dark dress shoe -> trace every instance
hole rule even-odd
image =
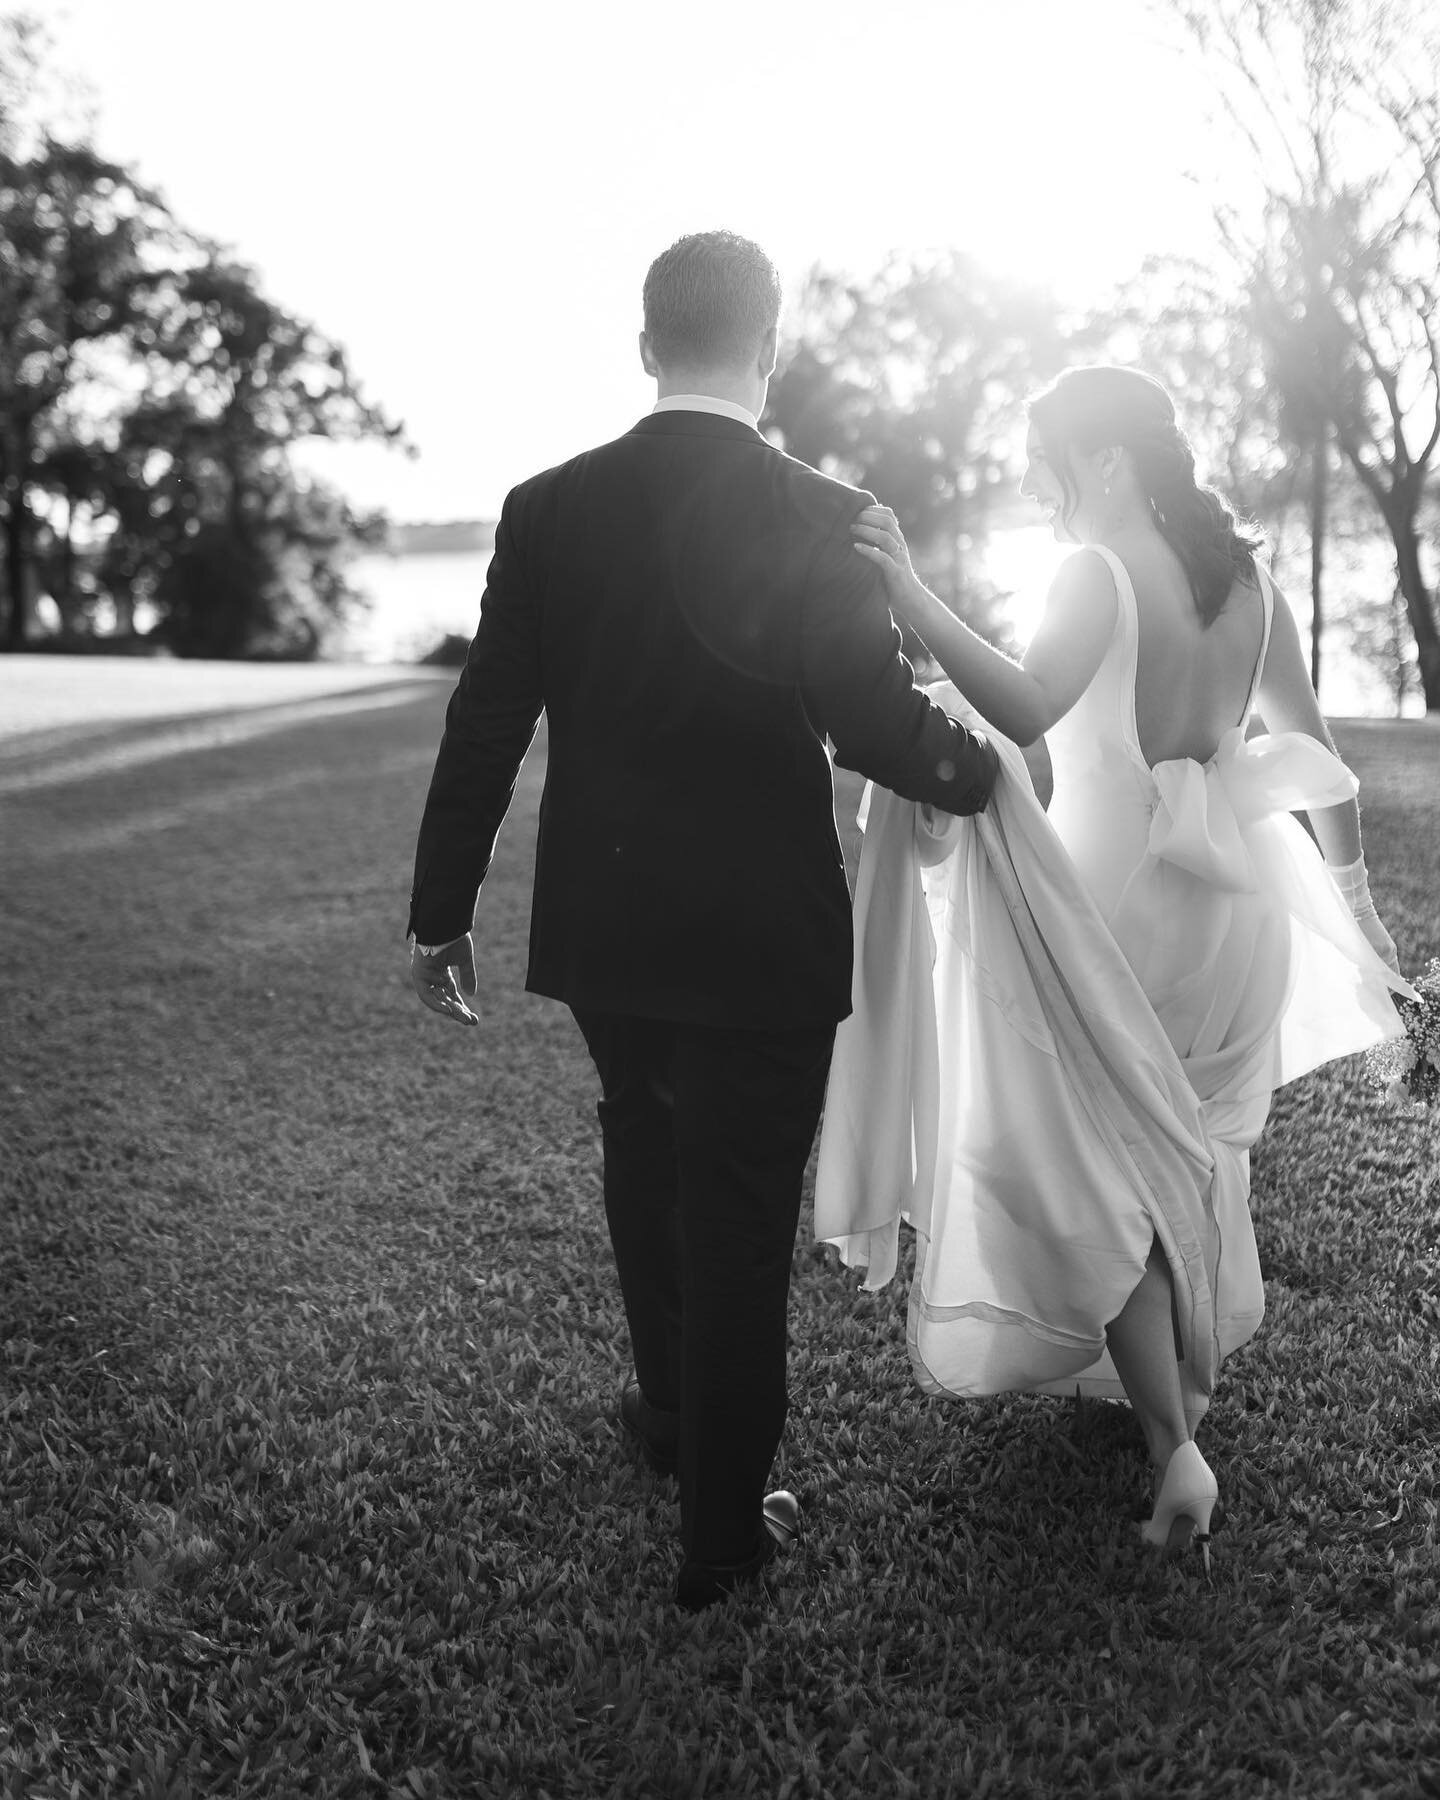
[[[688,1561],[682,1565],[677,1580],[675,1600],[682,1609],[693,1612],[699,1611],[726,1598],[740,1587],[759,1576],[781,1547],[787,1547],[798,1539],[800,1532],[800,1510],[794,1495],[784,1490],[778,1490],[764,1498],[762,1505],[762,1529],[759,1547],[752,1557],[733,1565],[710,1565]]]
[[[675,1475],[678,1463],[679,1416],[654,1406],[644,1398],[637,1378],[633,1375],[626,1380],[621,1393],[618,1415],[622,1429],[639,1445],[643,1458],[652,1470],[663,1475]]]

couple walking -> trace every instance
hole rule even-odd
[[[893,513],[773,448],[756,429],[775,361],[781,285],[760,247],[720,231],[680,239],[646,276],[641,356],[659,391],[655,410],[621,437],[517,486],[504,503],[475,637],[452,699],[419,834],[411,915],[413,983],[427,1006],[463,1023],[476,986],[470,923],[523,757],[544,711],[549,751],[539,823],[527,986],[570,1005],[600,1076],[605,1206],[633,1350],[619,1417],[653,1467],[679,1476],[682,1554],[675,1599],[698,1610],[757,1573],[800,1526],[794,1497],[764,1492],[786,1415],[786,1304],[803,1174],[824,1106],[816,1227],[878,1284],[893,1272],[899,1218],[917,1228],[909,1346],[921,1385],[958,1394],[1080,1385],[1130,1398],[1156,1471],[1150,1542],[1205,1533],[1218,1485],[1193,1440],[1221,1358],[1259,1324],[1262,1286],[1247,1207],[1248,1153],[1279,1081],[1398,1032],[1396,955],[1368,897],[1353,778],[1333,754],[1290,614],[1256,560],[1257,543],[1195,473],[1165,391],[1135,370],[1073,369],[1031,405],[1025,491],[1077,552],[1061,567],[1031,645],[1017,665],[972,634],[918,582]],[[853,914],[833,812],[831,757],[874,783]],[[927,693],[917,686],[891,612],[906,618],[950,679]],[[1048,817],[1038,806],[1017,748],[1045,733],[1056,775]],[[1324,862],[1289,815],[1308,808]],[[1253,710],[1275,736],[1246,738]]]

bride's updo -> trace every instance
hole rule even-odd
[[[1254,580],[1256,554],[1265,541],[1258,527],[1240,518],[1219,491],[1196,482],[1193,452],[1177,422],[1171,398],[1159,382],[1136,369],[1099,365],[1069,369],[1029,404],[1029,417],[1050,463],[1066,489],[1068,518],[1077,498],[1071,472],[1071,453],[1087,454],[1116,445],[1128,451],[1158,527],[1184,566],[1200,618],[1207,626],[1219,614],[1236,579]]]

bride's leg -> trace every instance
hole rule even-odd
[[[1144,1273],[1120,1313],[1107,1327],[1108,1350],[1144,1432],[1153,1465],[1162,1475],[1176,1449],[1190,1438],[1182,1394],[1173,1325],[1171,1279],[1167,1261],[1158,1239],[1154,1239]]]

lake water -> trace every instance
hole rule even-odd
[[[451,633],[468,639],[475,630],[490,554],[473,552],[361,556],[353,566],[353,583],[373,597],[372,611],[332,646],[332,654],[367,662],[414,661]],[[996,532],[987,558],[993,579],[1015,591],[1010,611],[1021,643],[1032,629],[1053,570],[1064,552],[1042,528]],[[1393,692],[1376,668],[1348,654],[1332,633],[1322,661],[1322,702],[1326,713],[1336,717],[1394,717]],[[1406,706],[1407,715],[1423,715],[1421,698],[1412,692]],[[1394,578],[1378,565],[1374,579],[1388,584]],[[1308,628],[1308,619],[1301,620],[1302,636]]]
[[[347,630],[332,652],[366,662],[416,661],[449,634],[470,638],[476,628],[489,558],[488,552],[434,553],[407,555],[368,554],[357,558],[350,573],[354,585],[372,596],[371,612]]]

